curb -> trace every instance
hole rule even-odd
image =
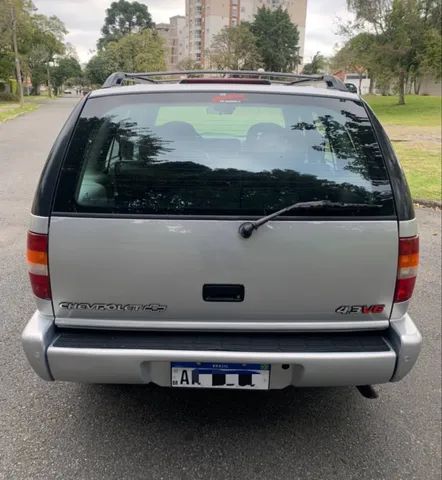
[[[419,199],[413,199],[415,206],[420,207],[426,207],[431,208],[442,209],[442,202],[438,201],[427,200]]]

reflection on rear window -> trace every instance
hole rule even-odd
[[[391,189],[382,156],[363,105],[351,100],[287,95],[220,92],[216,93],[120,95],[89,100],[78,123],[62,173],[54,209],[59,212],[108,213],[160,215],[260,216],[297,202],[326,199],[330,201],[382,206],[381,208],[353,210],[345,209],[332,215],[390,215],[394,213]],[[324,215],[324,211],[316,210],[299,214]]]

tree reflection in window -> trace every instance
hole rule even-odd
[[[393,212],[392,194],[382,156],[367,118],[349,110],[342,109],[334,116],[328,112],[313,117],[311,121],[300,121],[285,129],[279,126],[288,148],[287,154],[255,152],[246,149],[236,137],[238,152],[220,152],[224,155],[212,162],[214,140],[199,135],[194,138],[173,136],[173,129],[163,134],[161,128],[145,122],[141,124],[129,115],[92,116],[80,119],[61,176],[64,187],[57,192],[56,207],[62,211],[95,212],[154,215],[205,215],[262,216],[297,202],[327,199],[333,202],[341,202],[384,205],[382,213]],[[347,210],[332,214],[357,215],[362,212]],[[300,215],[324,215],[320,209],[314,212],[299,212]],[[235,161],[225,165],[222,158],[233,157]],[[364,210],[363,215],[369,215],[371,210]],[[246,168],[247,162],[256,168]]]

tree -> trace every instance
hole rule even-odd
[[[160,71],[165,70],[164,40],[158,35],[156,31],[150,30],[145,30],[138,34],[130,34],[124,37],[118,42],[110,44],[114,51],[119,70],[123,71],[136,72]]]
[[[68,57],[57,58],[57,65],[51,69],[51,77],[52,77],[54,86],[58,94],[59,89],[62,87],[67,80],[82,77],[82,70],[80,65],[77,59],[73,57]]]
[[[32,83],[32,95],[40,95],[40,86],[45,83],[48,79],[47,67],[48,57],[48,53],[45,47],[40,44],[36,44],[30,51],[27,56],[27,64],[29,71]]]
[[[32,75],[37,74],[37,80],[41,83],[40,75],[44,66],[45,69],[49,96],[52,97],[51,72],[51,63],[53,63],[56,55],[61,55],[65,52],[64,37],[67,32],[63,22],[56,16],[47,17],[43,15],[33,15],[32,20],[34,28],[33,35],[33,48],[29,55]],[[36,84],[33,79],[34,91]]]
[[[431,29],[425,33],[425,46],[421,54],[420,60],[421,62],[421,73],[428,73],[440,81],[442,73],[441,65],[442,63],[442,40],[441,33],[435,29]]]
[[[347,41],[345,45],[336,53],[332,60],[332,66],[334,70],[341,69],[358,73],[359,77],[359,93],[362,94],[362,82],[364,75],[368,72],[371,79],[376,75],[376,71],[382,63],[382,59],[378,58],[376,43],[376,36],[369,33],[360,33]]]
[[[91,59],[86,67],[86,76],[92,84],[102,84],[109,75],[116,71],[137,72],[158,71],[165,70],[164,49],[164,42],[155,30],[146,30],[137,34],[130,34],[123,37],[118,42],[110,42],[105,49],[101,50]]]
[[[21,99],[23,100],[21,83],[24,78],[32,78],[34,93],[38,93],[39,86],[46,80],[49,87],[49,93],[51,93],[51,79],[50,75],[51,65],[57,56],[63,54],[65,49],[64,38],[67,32],[63,23],[58,17],[54,16],[49,17],[35,13],[36,10],[31,0],[0,0],[0,74],[6,80],[15,74]]]
[[[102,29],[102,36],[98,42],[98,48],[103,49],[108,43],[120,40],[124,36],[129,34],[142,32],[143,30],[150,29],[154,27],[151,16],[146,5],[136,1],[132,2],[124,0],[113,1],[110,7],[106,11],[105,23]]]
[[[391,9],[392,0],[376,0],[372,1],[362,0],[347,0],[347,5],[350,11],[354,13],[356,17],[356,23],[351,28],[355,27],[358,29],[362,28],[368,24],[370,25],[374,32],[378,35],[385,33],[388,23],[388,14]]]
[[[370,2],[363,0],[347,0],[348,6],[356,15],[356,21],[353,26],[353,31],[363,32],[374,35],[375,40],[371,45],[372,51],[377,63],[377,68],[381,76],[385,76],[388,71],[396,77],[399,95],[399,104],[405,104],[406,85],[410,80],[416,82],[418,77],[427,69],[431,71],[440,70],[440,40],[440,17],[441,9],[440,2],[433,0],[378,0]]]
[[[180,61],[178,65],[178,69],[186,71],[191,70],[197,70],[201,68],[201,65],[191,57],[187,57]]]
[[[299,33],[296,25],[292,24],[289,14],[281,8],[274,10],[263,7],[258,9],[258,12],[251,26],[251,30],[256,38],[256,44],[259,54],[262,59],[264,67],[267,71],[286,72],[293,71],[300,62],[299,49]]]
[[[19,90],[19,97],[20,105],[23,106],[24,104],[24,98],[23,83],[21,66],[18,48],[17,34],[17,5],[12,2],[10,3],[11,19],[12,39],[16,70],[16,77],[18,82]]]
[[[244,23],[233,27],[226,27],[218,34],[214,38],[209,53],[210,62],[214,67],[219,69],[246,70],[254,70],[261,66],[262,62],[256,44],[256,39],[251,31],[249,24]]]
[[[323,71],[326,65],[326,60],[324,56],[318,51],[313,57],[311,62],[304,65],[303,72],[305,74],[317,74]]]
[[[28,0],[0,0],[0,50],[1,58],[0,67],[4,76],[8,78],[15,73],[18,87],[18,94],[21,105],[24,101],[23,94],[23,85],[22,44],[21,37],[27,38],[28,22],[32,5]]]
[[[111,59],[110,53],[107,49],[103,51],[100,51],[90,59],[86,66],[85,71],[85,75],[91,85],[102,85],[110,74],[118,70],[117,63],[112,57]]]
[[[80,59],[76,49],[74,45],[69,42],[66,42],[64,46],[65,46],[65,57],[68,57],[76,59],[79,63]]]

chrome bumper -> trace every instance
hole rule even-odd
[[[170,386],[170,361],[242,363],[268,363],[272,365],[270,384],[270,389],[279,389],[290,385],[297,386],[337,386],[377,384],[400,380],[411,370],[418,357],[422,340],[419,332],[410,317],[406,315],[399,320],[392,321],[390,327],[381,333],[388,347],[383,351],[348,351],[304,351],[239,351],[190,350],[147,348],[101,348],[84,346],[77,348],[67,345],[61,347],[56,344],[58,334],[54,326],[53,318],[36,312],[27,325],[22,335],[23,347],[29,362],[38,375],[45,380],[56,380],[91,383],[148,383],[152,382],[161,386]]]

